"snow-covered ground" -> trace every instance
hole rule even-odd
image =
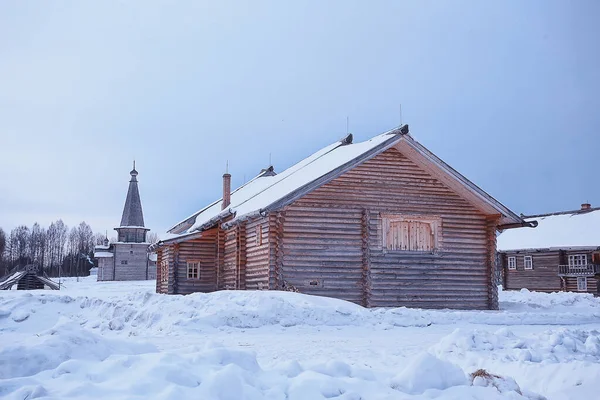
[[[370,399],[517,399],[598,399],[597,383],[600,379],[600,300],[586,294],[560,293],[501,292],[501,311],[441,311],[406,309],[366,309],[343,301],[284,292],[241,292],[231,291],[185,296],[167,296],[154,294],[154,282],[96,282],[94,276],[80,280],[67,279],[62,291],[0,292],[0,398],[15,399],[49,398],[102,399],[271,399],[275,400],[326,399],[347,400]]]

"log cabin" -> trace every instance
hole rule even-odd
[[[600,207],[593,208],[589,203],[584,203],[576,210],[534,215],[522,217],[529,222],[537,221],[538,227],[533,230],[515,230],[503,233],[498,238],[499,261],[502,266],[502,284],[506,290],[518,290],[524,288],[535,291],[551,292],[558,291],[575,291],[599,294],[598,280],[600,269]]]
[[[486,193],[413,139],[406,124],[361,143],[354,143],[350,135],[277,174],[272,167],[264,169],[254,178],[232,192],[230,174],[223,175],[223,196],[172,227],[167,238],[152,245],[151,250],[157,252],[157,293],[184,294],[228,289],[249,290],[292,290],[307,294],[333,297],[357,303],[367,307],[392,306],[469,309],[498,309],[497,286],[494,278],[497,230],[529,226],[527,222]]]

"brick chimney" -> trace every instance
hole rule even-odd
[[[223,175],[223,192],[222,199],[223,197],[222,206],[222,211],[230,205],[231,191],[231,176],[228,172]]]
[[[581,205],[581,210],[589,210],[591,208],[591,204],[589,203],[584,203],[582,204]]]

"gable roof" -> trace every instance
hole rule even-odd
[[[600,207],[587,210],[578,210],[536,215],[524,218],[528,221],[538,221],[538,226],[534,229],[512,230],[501,233],[497,240],[497,247],[499,251],[535,249],[563,249],[581,247],[600,247]]]
[[[279,209],[373,157],[394,146],[402,150],[405,155],[436,174],[442,182],[460,193],[486,214],[501,214],[501,224],[521,224],[525,223],[522,219],[463,176],[417,142],[408,133],[408,125],[404,125],[362,142],[353,144],[351,135],[322,149],[279,174],[260,174],[249,182],[232,192],[230,206],[221,211],[221,200],[217,200],[174,226],[168,232],[174,234],[188,234],[206,229],[226,219],[228,224]]]

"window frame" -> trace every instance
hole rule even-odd
[[[422,215],[400,214],[381,213],[381,232],[382,230],[380,246],[385,253],[404,253],[427,254],[437,254],[442,248],[442,218],[438,215]],[[433,239],[433,248],[430,250],[414,250],[394,249],[388,248],[387,227],[392,223],[396,223],[399,222],[413,222],[425,224],[430,224]]]
[[[523,260],[524,264],[524,270],[533,270],[533,257],[530,255],[525,255]],[[527,262],[529,259],[529,267]]]
[[[577,291],[580,292],[587,292],[587,277],[577,277]],[[582,285],[579,283],[581,282],[585,283]]]
[[[200,268],[201,264],[199,260],[190,260],[186,261],[186,276],[187,280],[200,280],[201,275],[200,272]],[[196,264],[195,268],[196,272],[194,277],[193,268],[194,270],[194,264]],[[191,277],[190,274],[191,270],[192,272]]]
[[[128,260],[121,260],[120,263],[122,265],[128,265]]]
[[[588,265],[587,256],[587,254],[573,254],[568,256],[568,266],[572,267],[576,267]],[[579,259],[579,260],[583,259],[584,263],[580,264],[573,262],[577,259]]]
[[[509,256],[507,259],[507,264],[508,270],[517,270],[517,267],[516,256]],[[511,266],[511,262],[512,260],[512,264]]]

